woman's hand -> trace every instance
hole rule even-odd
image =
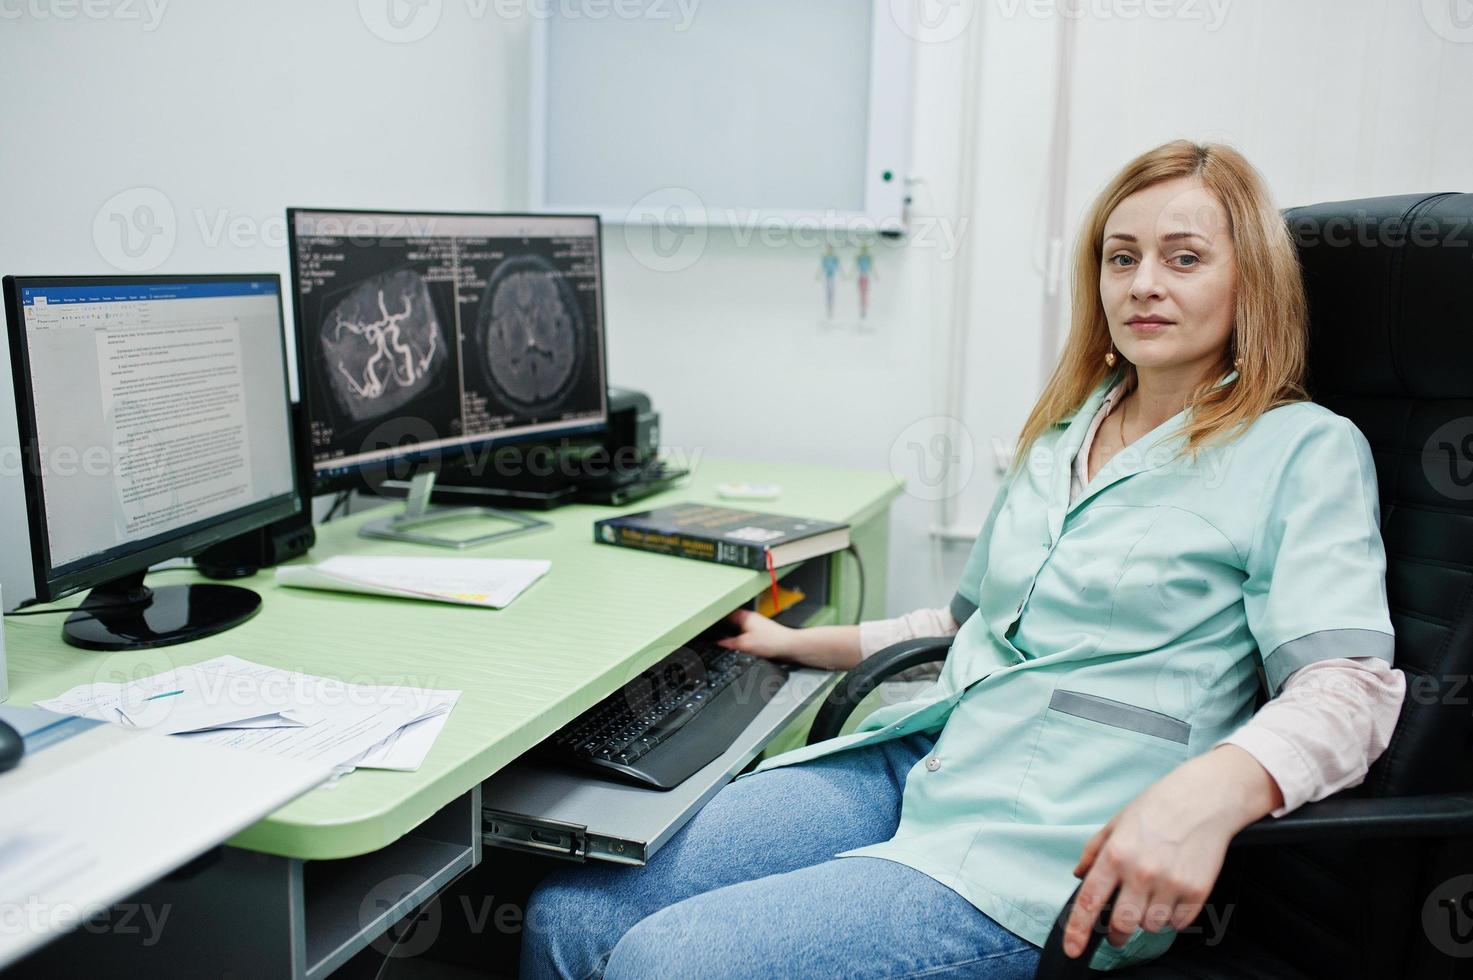
[[[1065,930],[1064,950],[1071,958],[1081,955],[1100,908],[1118,884],[1120,891],[1109,920],[1108,942],[1121,947],[1139,926],[1149,932],[1185,928],[1197,917],[1220,872],[1229,843],[1242,828],[1284,804],[1277,783],[1248,752],[1232,744],[1224,744],[1181,765],[1141,793],[1087,842],[1074,874],[1085,879]]]
[[[790,661],[800,665],[830,670],[849,670],[860,661],[858,627],[818,627],[806,629],[792,629],[751,610],[739,609],[728,616],[728,621],[739,627],[741,632],[735,636],[718,640],[720,646],[764,658]]]
[[[778,623],[770,618],[748,609],[739,609],[728,615],[727,620],[740,628],[741,632],[735,636],[718,640],[718,645],[768,659],[796,659],[796,654],[802,645],[797,638],[798,631]]]

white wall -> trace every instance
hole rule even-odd
[[[1106,0],[1054,4],[1048,0],[998,0],[983,7],[991,45],[1011,47],[1037,35],[1040,25],[1065,26],[1060,10],[1076,10],[1068,100],[1067,157],[1031,154],[982,175],[981,206],[1032,266],[981,249],[967,270],[983,285],[966,321],[972,338],[963,419],[976,431],[1018,430],[1030,406],[997,392],[1000,372],[1019,369],[1041,385],[1032,351],[1044,356],[1054,345],[1031,346],[1013,334],[1010,324],[1037,325],[1042,303],[1043,182],[1029,171],[1060,163],[1065,192],[1061,238],[1066,244],[1063,288],[1068,292],[1068,263],[1084,210],[1115,171],[1137,153],[1180,137],[1233,144],[1263,172],[1279,206],[1405,193],[1473,189],[1473,25],[1462,29],[1449,19],[1454,0],[1297,0],[1293,3],[1222,0],[1157,5],[1172,16],[1150,17],[1151,4]],[[991,59],[984,73],[980,111],[984,129],[1004,118],[1028,133],[1021,102],[1011,94],[997,107],[997,90],[1032,89],[1027,80],[1004,74]],[[964,532],[978,526],[991,499],[991,488],[960,498],[955,525]],[[1039,47],[1031,61],[1037,85],[1051,84],[1048,54]],[[1067,301],[1050,327],[1059,347],[1068,328]],[[999,187],[1020,188],[1017,201],[999,192]]]
[[[976,527],[997,486],[991,444],[1014,437],[1039,387],[1051,343],[1045,318],[1049,239],[1071,237],[1091,194],[1134,153],[1177,135],[1231,140],[1263,168],[1282,203],[1473,186],[1473,48],[1450,22],[1431,24],[1438,3],[1395,0],[1200,0],[1161,20],[1129,0],[982,0],[955,6],[924,0],[930,12],[949,11],[917,46],[912,167],[921,240],[903,249],[878,246],[874,311],[865,327],[855,325],[853,281],[841,283],[839,327],[825,324],[818,273],[821,244],[714,230],[688,268],[661,272],[637,237],[609,227],[605,243],[611,380],[650,391],[665,420],[665,440],[683,452],[900,469],[912,476],[912,490],[896,504],[888,602],[892,612],[946,600],[970,543],[934,539],[933,526]],[[376,4],[171,0],[155,30],[138,21],[39,18],[0,2],[0,77],[9,98],[0,173],[5,200],[0,272],[110,272],[108,240],[94,241],[94,218],[115,195],[142,187],[161,191],[174,213],[175,246],[157,271],[287,271],[280,216],[288,204],[478,209],[520,206],[524,178],[526,23],[498,19],[496,4],[445,0],[425,37],[408,41],[426,22],[370,29]],[[7,608],[31,593],[19,481],[0,475],[0,576]],[[1052,128],[1061,10],[1085,12],[1074,24],[1066,156],[1054,150]],[[937,444],[950,368],[963,378],[960,413],[970,444]],[[964,458],[951,512],[932,499],[929,468],[949,452]],[[8,364],[0,368],[0,448],[16,444]],[[1051,164],[1065,193],[1058,228],[1047,221]],[[948,327],[958,303],[965,332],[959,356]],[[974,166],[963,179],[968,137],[975,138]]]
[[[1473,189],[1473,26],[1456,43],[1429,23],[1430,11],[1451,9],[1456,0],[1299,0],[1295,3],[1251,4],[1236,0],[1215,32],[1194,21],[1168,20],[1138,24],[1098,19],[1081,20],[1073,101],[1075,160],[1071,170],[1071,199],[1079,212],[1109,176],[1113,164],[1148,146],[1179,136],[1229,142],[1246,154],[1264,174],[1282,206],[1387,194]],[[1133,94],[1124,103],[1115,93],[1120,87]]]

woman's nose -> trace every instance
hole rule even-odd
[[[1131,282],[1131,296],[1133,300],[1140,301],[1148,299],[1161,299],[1164,294],[1159,272],[1152,261],[1145,260],[1138,263],[1136,273]]]

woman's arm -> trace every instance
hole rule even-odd
[[[720,646],[766,658],[790,661],[806,666],[838,671],[849,670],[860,661],[860,626],[830,626],[795,629],[781,624],[752,610],[738,609],[728,616],[728,621],[739,627],[741,632],[734,636],[717,640]]]
[[[958,632],[959,626],[949,609],[943,608],[916,610],[896,618],[863,622],[858,626],[861,658],[866,658],[887,647],[906,640],[924,637],[951,636]]]
[[[1139,927],[1155,932],[1166,926],[1185,928],[1199,913],[1221,870],[1228,844],[1240,829],[1266,815],[1281,816],[1302,805],[1363,781],[1371,763],[1385,751],[1398,718],[1405,691],[1405,676],[1377,658],[1342,658],[1314,662],[1292,673],[1281,689],[1250,721],[1206,753],[1180,766],[1133,801],[1088,842],[1074,874],[1088,876],[1066,930],[1064,951],[1073,957],[1079,955],[1101,904],[1118,882],[1122,889],[1110,921],[1109,942],[1119,946]]]
[[[1154,933],[1168,926],[1180,930],[1195,920],[1220,872],[1229,842],[1241,829],[1282,806],[1283,800],[1272,777],[1249,753],[1235,745],[1225,743],[1183,763],[1136,797],[1087,842],[1074,874],[1085,878],[1065,931],[1064,950],[1072,958],[1080,955],[1101,907],[1118,884],[1121,888],[1109,921],[1108,942],[1121,947],[1138,926]]]
[[[721,646],[768,658],[788,660],[807,666],[838,671],[850,670],[866,657],[896,642],[922,636],[942,636],[954,634],[959,627],[947,609],[923,609],[889,620],[866,621],[857,626],[830,626],[792,629],[750,610],[742,609],[733,613],[727,619],[742,629],[737,636],[717,641]]]
[[[1318,661],[1302,667],[1289,676],[1278,695],[1266,703],[1247,723],[1217,744],[1231,743],[1247,751],[1267,770],[1281,790],[1285,803],[1270,814],[1278,818],[1302,805],[1363,782],[1372,763],[1386,750],[1398,720],[1406,689],[1405,675],[1378,658],[1360,657]]]

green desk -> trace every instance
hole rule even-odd
[[[262,595],[263,611],[245,625],[191,644],[136,653],[94,654],[64,646],[57,617],[10,619],[5,624],[13,704],[28,704],[98,677],[139,676],[225,654],[293,670],[371,683],[399,683],[464,692],[424,765],[415,773],[360,771],[298,799],[236,837],[226,851],[232,892],[255,908],[296,907],[289,922],[257,922],[266,938],[247,936],[241,948],[250,956],[289,957],[293,976],[323,977],[365,943],[364,933],[425,897],[423,893],[481,859],[477,807],[479,783],[765,587],[765,574],[593,544],[591,522],[620,510],[574,505],[549,513],[553,528],[462,552],[465,556],[550,559],[551,571],[504,611],[278,588],[267,572],[244,582]],[[900,490],[890,473],[799,465],[701,459],[688,485],[623,509],[628,512],[685,500],[721,503],[713,488],[724,481],[761,481],[781,484],[782,497],[750,508],[849,523],[865,569],[864,617],[883,615],[889,504]],[[356,534],[365,514],[321,526],[311,561],[339,554],[445,554],[423,547],[363,539]],[[852,560],[835,555],[828,604],[810,623],[857,620],[859,596]],[[362,892],[404,862],[425,884],[387,902],[373,922],[362,922]],[[162,584],[191,581],[193,572],[160,572],[150,580]],[[361,921],[325,926],[339,905]],[[414,871],[416,856],[435,873]],[[232,954],[230,941],[222,940],[221,958]]]

